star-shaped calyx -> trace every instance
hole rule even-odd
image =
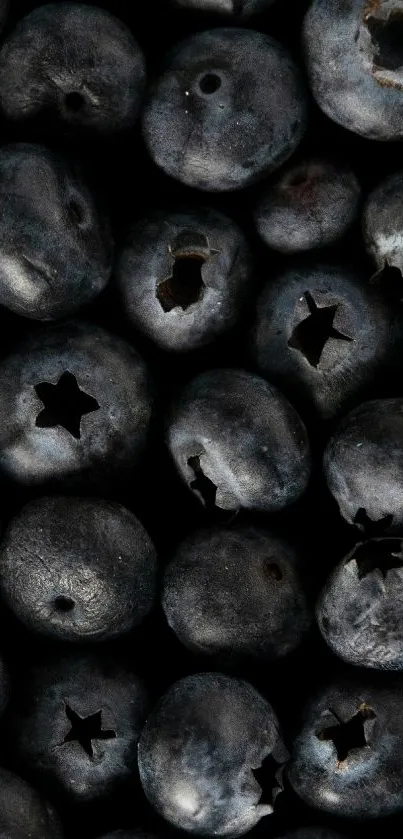
[[[217,255],[218,251],[210,247],[207,236],[191,229],[182,231],[168,249],[173,261],[171,273],[167,278],[157,284],[156,291],[156,296],[164,312],[169,312],[173,309],[179,307],[184,311],[201,299],[204,293],[205,285],[202,275],[202,267],[211,257]]]
[[[44,407],[36,417],[36,426],[42,428],[52,428],[58,426],[65,428],[74,438],[79,439],[81,434],[81,421],[83,416],[99,409],[100,407],[96,399],[88,395],[79,388],[76,378],[72,373],[65,371],[56,384],[42,382],[35,386],[35,390]]]
[[[332,741],[336,750],[338,763],[345,762],[351,751],[364,748],[369,748],[367,741],[364,727],[364,723],[368,720],[375,719],[376,715],[374,711],[367,705],[363,703],[355,714],[346,721],[342,720],[335,711],[331,709],[331,713],[335,718],[337,722],[335,725],[327,727],[317,734],[318,738],[325,741]]]
[[[333,326],[334,320],[339,304],[321,307],[317,306],[311,292],[305,291],[304,297],[310,313],[306,318],[295,327],[288,342],[288,346],[301,352],[312,367],[318,367],[323,351],[329,339],[333,339],[346,342],[350,342],[354,339],[344,334]]]
[[[374,538],[383,535],[386,530],[392,526],[393,522],[393,515],[389,514],[377,520],[374,520],[369,517],[365,509],[361,507],[358,510],[354,518],[354,524],[360,527],[365,533],[366,538]]]
[[[358,569],[358,578],[362,579],[375,570],[379,570],[385,580],[389,570],[403,568],[402,543],[400,539],[387,538],[385,539],[373,539],[357,547],[351,559],[355,561]]]
[[[78,742],[89,757],[93,758],[93,751],[92,740],[107,740],[116,738],[116,732],[112,730],[102,730],[102,711],[100,710],[93,714],[85,717],[82,717],[77,713],[66,703],[65,708],[66,715],[71,724],[71,728],[64,740],[64,743],[73,742]]]

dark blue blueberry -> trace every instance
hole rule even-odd
[[[116,273],[118,286],[125,311],[131,322],[162,348],[167,350],[186,352],[210,343],[233,327],[241,315],[242,307],[251,291],[252,277],[252,259],[245,237],[237,225],[223,214],[207,207],[179,212],[156,212],[137,223],[132,229],[125,246],[119,255]]]
[[[144,790],[150,802],[165,819],[176,827],[197,835],[237,837],[247,832],[264,816],[272,813],[275,800],[282,787],[281,779],[282,767],[288,756],[281,738],[278,721],[270,705],[249,683],[218,673],[202,673],[184,678],[174,684],[153,709],[142,732],[138,748],[140,776]],[[261,769],[264,774],[263,789],[255,774]]]
[[[156,164],[172,177],[195,188],[216,192],[239,189],[255,182],[281,166],[294,152],[302,138],[306,123],[306,97],[300,74],[289,53],[275,40],[257,31],[235,28],[216,28],[192,36],[177,45],[167,57],[161,73],[150,89],[143,116],[143,135],[150,154]]]
[[[41,146],[20,143],[2,147],[0,151],[0,303],[21,315],[40,320],[50,320],[67,316],[89,302],[101,292],[108,281],[112,265],[112,243],[108,224],[98,211],[91,193],[76,170],[60,155]]]
[[[341,515],[351,524],[357,524],[369,535],[382,535],[382,531],[392,527],[400,529],[403,525],[403,398],[391,398],[365,402],[349,413],[341,422],[327,445],[324,455],[324,471],[329,488],[338,504]],[[371,524],[378,523],[380,531],[376,534],[371,528]]]
[[[305,709],[300,731],[295,740],[287,770],[288,779],[296,793],[311,807],[347,818],[370,819],[390,815],[403,809],[403,734],[402,689],[400,682],[390,684],[365,682],[352,677],[326,687],[310,701]]]
[[[305,18],[303,29],[303,47],[311,88],[318,103],[327,116],[351,131],[372,139],[386,141],[403,139],[403,22],[400,3],[383,0],[313,0]]]
[[[13,480],[28,485],[50,482],[71,483],[90,481],[96,485],[122,470],[132,468],[145,449],[152,408],[152,399],[149,376],[144,361],[131,346],[121,339],[90,323],[67,321],[38,331],[24,339],[17,349],[0,363],[0,385],[3,417],[0,433],[0,470]]]
[[[372,280],[382,283],[386,287],[388,280],[394,279],[401,296],[403,297],[402,275],[403,271],[403,172],[398,172],[384,179],[368,196],[363,213],[363,232],[366,248],[374,263],[376,271]]]
[[[291,254],[331,245],[344,235],[357,217],[360,203],[361,190],[358,180],[349,166],[320,159],[312,159],[287,168],[277,177],[263,186],[253,210],[255,224],[259,235],[268,246],[285,254]]]
[[[263,379],[238,369],[216,369],[199,375],[186,386],[171,411],[166,428],[166,441],[181,477],[208,509],[215,506],[224,510],[237,510],[241,508],[265,512],[280,510],[298,499],[306,489],[310,475],[310,453],[306,430],[297,412],[278,390]]]
[[[246,19],[255,14],[262,12],[272,4],[275,0],[170,0],[174,5],[180,8],[192,11],[208,14],[216,14],[227,18]]]
[[[23,685],[16,695],[7,720],[7,729],[13,763],[27,778],[34,778],[40,788],[60,797],[80,803],[98,800],[132,785],[137,763],[137,743],[146,715],[148,699],[143,682],[119,657],[116,653],[97,655],[92,652],[54,654],[44,660],[34,660],[24,674]]]
[[[148,534],[134,515],[119,504],[97,499],[54,496],[37,499],[25,506],[7,528],[0,547],[0,592],[10,608],[29,629],[69,641],[94,642],[121,635],[139,623],[151,609],[155,594],[156,557],[154,548]]]
[[[137,117],[145,86],[145,65],[142,53],[130,30],[118,19],[104,9],[79,3],[61,2],[40,6],[18,22],[0,49],[0,108],[9,120],[24,120],[53,111],[61,126],[67,126],[72,129],[88,129],[107,134],[132,127]]]
[[[190,536],[179,545],[165,571],[163,587],[162,604],[168,623],[183,644],[195,653],[217,656],[221,659],[274,659],[286,655],[298,646],[310,624],[311,618],[301,577],[300,559],[296,551],[280,537],[253,527],[231,530],[218,528],[198,532]]]
[[[400,538],[375,538],[358,545],[336,566],[326,583],[317,604],[317,618],[319,627],[325,640],[336,655],[348,662],[359,666],[390,670],[403,670],[403,544]]]
[[[42,798],[40,794],[24,780],[4,768],[0,768],[0,836],[4,839],[62,839],[63,835],[60,822],[52,805]]]
[[[296,395],[323,417],[331,417],[337,414],[384,370],[395,364],[399,330],[394,313],[358,273],[335,265],[296,263],[267,282],[257,302],[255,325],[252,334],[252,354],[261,373],[279,384],[285,391]]]

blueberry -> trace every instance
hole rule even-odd
[[[180,640],[194,653],[211,655],[230,660],[234,658],[272,660],[285,655],[298,646],[310,624],[311,618],[301,577],[300,558],[294,548],[275,535],[253,527],[245,527],[234,530],[219,528],[193,533],[179,545],[165,571],[162,599],[162,604],[168,623]]]
[[[359,666],[390,670],[403,670],[403,566],[403,544],[400,538],[375,538],[358,545],[336,566],[326,583],[317,604],[317,614],[318,624],[324,638],[332,650],[343,660]]]
[[[403,172],[397,172],[381,181],[375,189],[368,195],[363,214],[363,231],[366,248],[374,263],[376,270],[373,280],[386,284],[389,280],[395,280],[395,285],[399,290],[400,296],[403,297],[402,281],[403,265]]]
[[[300,399],[306,409],[310,404],[315,412],[325,418],[337,415],[386,369],[391,369],[396,362],[396,350],[399,340],[399,330],[394,313],[388,305],[357,272],[337,265],[296,262],[267,282],[257,302],[255,323],[252,333],[252,354],[260,372]]]
[[[269,247],[285,254],[292,254],[326,246],[334,243],[344,235],[357,217],[360,203],[361,189],[356,176],[348,165],[314,158],[286,168],[280,175],[263,186],[253,209],[254,219],[258,234]]]
[[[309,702],[305,710],[300,732],[296,737],[287,771],[288,779],[296,793],[311,807],[348,818],[368,819],[390,815],[403,809],[403,735],[401,684],[370,683],[351,677],[327,686]]]
[[[400,529],[403,525],[403,398],[391,398],[365,402],[349,413],[341,422],[327,445],[324,455],[324,470],[329,489],[338,503],[340,512],[347,522],[360,526],[367,536],[380,535],[391,527]],[[375,523],[379,529],[374,533]]]
[[[108,281],[112,265],[112,244],[108,225],[97,209],[92,195],[76,168],[68,164],[62,156],[41,146],[21,143],[2,147],[0,151],[0,198],[2,209],[0,224],[0,303],[22,316],[43,320],[49,320],[67,316],[91,300],[102,291]]]
[[[244,235],[235,223],[222,214],[206,207],[178,212],[155,212],[137,223],[132,229],[128,240],[119,257],[117,269],[117,282],[126,313],[133,324],[165,350],[187,351],[206,345],[233,327],[239,318],[246,296],[250,291],[252,275],[252,260]]]
[[[272,4],[275,0],[170,0],[176,6],[191,11],[195,11],[207,14],[217,14],[227,18],[246,19],[255,14],[261,13]]]
[[[34,789],[24,780],[4,768],[0,768],[0,836],[4,839],[62,839],[62,829],[54,808]]]
[[[143,452],[146,443],[152,407],[152,398],[148,373],[143,360],[130,345],[99,327],[85,322],[68,321],[42,329],[27,337],[15,351],[0,363],[0,380],[2,420],[0,434],[0,470],[13,480],[26,485],[41,484],[46,482],[71,483],[91,482],[98,486],[120,472],[133,467]]]
[[[239,189],[255,182],[276,169],[292,155],[302,138],[306,123],[306,96],[299,72],[288,52],[275,40],[257,31],[235,28],[216,28],[192,36],[178,44],[167,57],[161,74],[151,86],[143,115],[143,135],[151,157],[167,174],[190,186],[214,192]]]
[[[155,551],[149,536],[135,516],[119,504],[96,499],[53,496],[36,500],[25,506],[9,525],[0,547],[0,591],[11,610],[32,630],[69,641],[96,641],[118,636],[128,631],[140,622],[150,610],[154,602],[156,565]]]
[[[121,21],[105,10],[90,5],[68,2],[40,6],[18,22],[0,50],[0,108],[9,120],[25,120],[39,115],[44,117],[49,110],[53,111],[59,124],[73,129],[85,129],[108,134],[132,127],[137,117],[145,86],[145,67],[143,55],[131,32]]]
[[[249,683],[218,673],[202,673],[184,678],[174,684],[152,711],[143,730],[138,746],[140,778],[149,801],[163,817],[177,828],[199,835],[237,837],[247,832],[264,816],[272,813],[274,801],[281,789],[282,766],[287,756],[281,738],[277,719],[269,703]],[[262,790],[255,774],[264,771],[265,784]]]
[[[387,141],[403,139],[403,110],[402,75],[403,57],[402,46],[403,22],[400,3],[377,0],[313,0],[305,18],[303,29],[303,46],[310,84],[316,100],[326,115],[349,130],[371,139]]]
[[[37,784],[62,800],[83,803],[99,800],[131,786],[135,789],[134,778],[136,770],[137,744],[146,714],[148,699],[143,682],[116,653],[98,655],[88,652],[53,655],[41,660],[34,659],[24,674],[22,687],[16,694],[7,722],[8,742],[11,748],[13,764],[28,778],[35,778]]]
[[[306,489],[310,475],[310,449],[305,428],[297,412],[278,390],[263,379],[240,369],[219,369],[205,372],[196,377],[186,386],[173,408],[167,422],[166,441],[177,468],[185,483],[207,507],[235,511],[242,508],[265,512],[274,512],[297,500]]]

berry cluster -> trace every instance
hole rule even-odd
[[[261,839],[364,839],[372,827],[395,839],[403,828],[403,302],[403,3],[399,0],[181,0],[55,2],[0,0],[0,514],[0,839],[173,839],[182,835]]]

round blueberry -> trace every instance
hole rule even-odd
[[[316,100],[326,115],[349,130],[371,139],[387,141],[403,139],[403,54],[402,47],[403,21],[401,3],[396,0],[389,2],[382,0],[313,0],[305,18],[303,29],[303,46],[310,84]]]
[[[338,503],[341,515],[350,523],[360,526],[368,536],[381,535],[388,527],[403,527],[403,398],[391,398],[365,402],[349,413],[341,422],[327,445],[324,455],[324,470],[329,489]]]
[[[271,248],[285,254],[292,254],[330,245],[343,237],[358,215],[361,191],[359,182],[349,166],[320,159],[311,159],[299,164],[288,167],[274,180],[264,185],[258,197],[253,210],[255,224],[260,238]]]
[[[7,727],[13,762],[24,775],[35,780],[41,787],[64,799],[81,803],[99,800],[133,784],[136,770],[137,744],[146,715],[148,699],[142,680],[114,652],[97,656],[94,652],[56,654],[42,661],[35,660],[23,676],[23,686],[16,693],[7,721]]]
[[[40,6],[19,21],[2,46],[0,52],[0,108],[9,120],[24,120],[44,114],[51,109],[61,125],[76,129],[88,129],[107,134],[132,127],[137,117],[145,86],[145,65],[142,53],[130,30],[117,18],[104,9],[79,3],[61,2]]]
[[[189,487],[207,507],[235,510],[242,508],[265,512],[274,512],[297,500],[306,489],[310,475],[310,453],[306,430],[297,412],[278,390],[263,379],[239,369],[217,369],[200,374],[187,385],[173,407],[167,423],[166,436],[167,444],[180,474]]]
[[[292,155],[302,138],[306,123],[306,97],[300,74],[291,57],[281,44],[260,32],[236,28],[216,28],[191,36],[176,46],[167,58],[161,74],[151,87],[143,115],[143,135],[151,157],[166,173],[189,186],[213,192],[239,189],[255,182],[276,169]]]
[[[67,316],[97,296],[107,284],[112,266],[112,246],[110,232],[106,221],[97,210],[93,197],[76,169],[68,164],[61,155],[38,145],[20,143],[1,147],[0,152],[0,199],[2,206],[0,222],[0,303],[20,315],[40,320],[50,320]]]
[[[0,836],[5,839],[62,839],[63,835],[61,825],[54,809],[41,795],[24,780],[13,773],[1,767],[0,772]]]
[[[272,4],[275,0],[170,0],[174,5],[180,8],[207,14],[215,14],[232,19],[246,19],[255,14],[261,13]]]
[[[389,670],[403,670],[403,541],[398,538],[375,538],[358,545],[336,566],[326,583],[317,604],[317,618],[319,627],[325,640],[336,655],[349,663],[364,667]]]
[[[178,212],[157,212],[140,221],[132,228],[129,238],[119,256],[117,268],[117,282],[125,310],[132,324],[165,350],[185,352],[208,344],[233,327],[239,319],[245,299],[250,290],[252,275],[252,258],[243,233],[233,221],[217,211],[205,208]]]
[[[299,397],[304,404],[310,404],[324,419],[336,415],[383,371],[396,363],[396,349],[399,332],[395,314],[381,297],[354,271],[333,265],[296,263],[267,282],[257,302],[255,323],[252,333],[252,355],[262,375],[272,378],[285,390]]]
[[[284,656],[298,646],[310,624],[311,618],[301,577],[300,560],[295,550],[281,538],[254,527],[235,529],[216,528],[195,533],[180,544],[165,571],[163,587],[162,604],[168,623],[183,644],[195,653],[216,656],[225,659],[245,658],[269,660]]]
[[[135,516],[121,505],[98,499],[63,497],[54,496],[33,501],[26,505],[10,524],[0,546],[0,591],[8,606],[28,628],[63,640],[92,642],[122,635],[140,622],[153,606],[156,583],[156,560],[155,551],[149,536]]]
[[[300,732],[296,737],[287,771],[288,779],[296,793],[311,807],[348,818],[366,819],[387,816],[403,809],[403,734],[401,684],[374,684],[351,678],[329,685],[310,701],[305,711]]]
[[[26,485],[40,484],[50,481],[75,483],[85,481],[99,483],[124,469],[133,467],[143,452],[146,442],[152,407],[149,377],[144,361],[130,345],[99,327],[85,322],[68,321],[37,331],[0,363],[0,380],[2,420],[0,434],[0,470],[13,480]]]
[[[274,800],[281,789],[282,766],[287,755],[282,742],[277,719],[269,703],[248,683],[219,673],[202,673],[184,678],[174,684],[150,714],[139,741],[138,753],[140,776],[146,796],[158,812],[175,827],[197,835],[237,837],[247,832],[264,816],[272,813]],[[265,781],[263,790],[255,773],[261,768]]]
[[[403,259],[403,172],[398,172],[386,178],[370,193],[364,206],[363,219],[363,232],[366,248],[374,263],[376,271],[373,279],[380,282],[395,279],[397,288],[402,287]],[[403,298],[403,286],[400,294]]]

